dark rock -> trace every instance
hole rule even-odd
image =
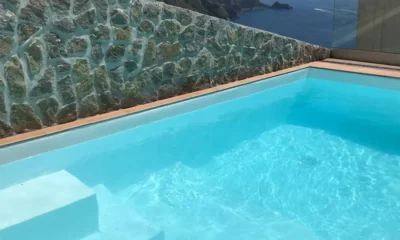
[[[173,97],[177,94],[176,91],[176,86],[171,83],[167,83],[169,84],[165,84],[161,85],[158,91],[158,96],[159,100],[165,99]]]
[[[195,37],[195,41],[199,43],[204,43],[206,38],[206,31],[204,29],[198,28],[197,28]]]
[[[124,66],[127,72],[129,73],[133,72],[138,69],[137,63],[134,61],[126,61],[125,63],[124,61]]]
[[[43,65],[43,51],[41,42],[39,39],[35,39],[28,48],[26,54],[28,60],[30,72],[32,74],[34,74],[40,70]]]
[[[196,91],[197,91],[209,88],[211,87],[211,77],[209,73],[202,73],[199,78],[193,87],[193,90]]]
[[[110,30],[108,26],[101,24],[100,24],[95,28],[93,29],[90,35],[90,38],[93,42],[93,40],[98,41],[106,41],[110,40]]]
[[[57,100],[53,97],[50,97],[45,99],[37,101],[37,105],[41,112],[43,125],[47,126],[51,126],[55,124],[57,121],[56,115],[58,111],[59,108],[59,104]]]
[[[76,26],[75,23],[69,18],[65,17],[54,21],[54,26],[60,31],[66,33],[71,33],[75,31],[76,30]]]
[[[247,46],[251,47],[253,45],[253,41],[255,33],[253,29],[247,29],[245,33],[244,40],[244,45]]]
[[[4,9],[0,4],[0,31],[13,32],[16,24],[16,17],[14,13],[6,9]]]
[[[159,25],[156,31],[156,37],[159,39],[163,39],[173,41],[177,38],[181,29],[180,23],[175,20],[163,20]]]
[[[153,3],[149,3],[151,2],[147,3],[146,3],[143,8],[143,16],[144,18],[149,20],[155,23],[159,22],[158,21],[158,17],[160,14],[161,10],[160,5]]]
[[[11,107],[10,115],[10,119],[11,125],[13,129],[16,133],[21,133],[30,131],[43,128],[42,127],[42,123],[40,119],[33,110],[32,107],[27,104],[13,104]]]
[[[170,79],[176,76],[176,70],[175,63],[171,62],[168,62],[163,65],[163,78],[166,79]]]
[[[18,29],[18,33],[19,43],[21,44],[25,43],[28,39],[38,31],[39,31],[40,28],[34,25],[26,24],[19,24]]]
[[[56,68],[57,73],[58,75],[62,75],[68,73],[69,73],[70,69],[71,69],[71,65],[67,62],[63,61],[65,60],[60,60],[57,65]]]
[[[292,60],[294,56],[294,50],[292,46],[293,45],[287,44],[288,45],[284,46],[283,51],[282,53],[285,60]]]
[[[115,62],[116,61],[122,60],[123,56],[124,58],[125,50],[125,46],[121,45],[110,45],[106,53],[106,60],[109,61]]]
[[[98,105],[99,109],[98,108],[98,113],[106,113],[115,110],[119,109],[118,103],[117,103],[116,99],[114,99],[111,92],[109,91],[108,91],[101,93],[97,94]]]
[[[176,70],[179,75],[183,76],[187,76],[189,74],[192,64],[190,58],[182,58],[177,64],[177,66]]]
[[[142,62],[143,67],[148,67],[154,65],[156,62],[156,44],[154,38],[150,38],[148,41],[143,57],[143,64]]]
[[[157,55],[160,63],[166,62],[167,61],[171,61],[175,59],[176,57],[180,55],[180,50],[181,46],[179,42],[172,43],[168,42],[164,42],[160,44],[159,43],[157,50]]]
[[[103,23],[106,23],[108,18],[108,0],[93,0],[93,4],[95,5],[97,14],[98,14],[98,20]]]
[[[66,56],[65,46],[64,45],[62,41],[56,34],[52,33],[49,33],[44,35],[44,39],[46,43],[47,47],[48,56],[53,59],[53,58],[57,58],[62,56]]]
[[[69,12],[70,4],[70,0],[50,0],[50,5],[54,11],[55,10],[58,13],[65,14]]]
[[[220,24],[218,19],[212,18],[211,18],[209,22],[209,24],[207,28],[207,36],[210,37],[216,36],[219,30]]]
[[[131,28],[129,27],[125,27],[127,28],[114,28],[114,35],[116,40],[121,41],[129,41],[131,37]]]
[[[241,55],[237,49],[236,48],[232,48],[228,55],[228,65],[231,66],[235,66],[240,65],[241,61]]]
[[[194,65],[193,66],[193,71],[196,72],[200,72],[203,70],[210,68],[211,63],[212,59],[212,55],[211,54],[207,49],[202,49],[204,50],[201,50]]]
[[[82,100],[78,106],[78,116],[81,118],[83,118],[96,115],[98,113],[99,109],[99,108],[96,97],[94,94],[92,94],[87,96],[83,99]]]
[[[180,41],[188,42],[192,42],[194,40],[196,32],[196,27],[193,25],[189,25],[180,33],[179,38]]]
[[[71,54],[84,53],[87,51],[88,45],[88,44],[85,38],[79,37],[74,37],[68,41],[67,46],[68,53]]]
[[[90,66],[88,60],[85,58],[77,58],[74,64],[73,65],[73,71],[72,69],[73,76],[76,81],[79,81],[83,79],[87,78],[90,73]]]
[[[22,20],[30,22],[41,26],[45,25],[48,19],[48,17],[45,11],[45,8],[36,7],[30,3],[27,4],[27,5],[20,10],[19,19],[20,20]]]
[[[26,91],[25,78],[22,66],[20,61],[18,57],[17,56],[13,56],[5,63],[4,68],[5,79],[7,82],[9,88],[10,94],[13,99],[16,99],[25,97]]]
[[[177,9],[169,5],[165,4],[163,6],[162,14],[161,12],[161,17],[163,20],[166,19],[175,19],[175,10]]]
[[[177,20],[183,25],[185,26],[190,24],[192,21],[192,15],[190,11],[185,9],[177,8],[176,11]]]
[[[58,92],[63,104],[69,104],[75,102],[75,94],[73,90],[72,84],[72,80],[70,76],[68,75],[61,79],[57,82],[57,88]]]
[[[76,90],[77,96],[79,100],[83,99],[83,98],[93,92],[94,88],[94,79],[93,75],[90,75],[88,76],[76,85]]]
[[[128,15],[127,15],[125,10],[121,9],[113,9],[110,13],[111,21],[114,25],[121,26],[127,25],[128,23]]]
[[[97,92],[104,92],[109,90],[108,80],[108,76],[106,67],[103,65],[99,66],[94,70],[94,85]]]
[[[48,68],[44,73],[43,77],[40,78],[37,83],[32,89],[30,93],[30,96],[33,97],[39,97],[47,94],[51,94],[52,92],[52,84],[54,80],[55,75],[54,73],[54,69],[52,68]]]
[[[149,74],[149,78],[153,84],[155,88],[157,88],[161,85],[163,78],[163,68],[161,67],[156,67],[152,69],[151,70]]]
[[[6,108],[5,99],[4,90],[0,90],[0,113],[1,113],[5,114],[6,112]]]
[[[134,56],[138,56],[138,55],[141,50],[143,46],[142,40],[141,39],[137,39],[135,40],[134,40],[130,48],[130,54]]]
[[[225,45],[220,45],[215,37],[211,37],[207,39],[207,48],[214,56],[218,56],[225,55],[229,52],[230,48],[229,46]]]
[[[12,37],[0,35],[0,58],[1,58],[10,54],[13,48],[14,44],[13,38]]]
[[[0,119],[0,138],[3,138],[11,136],[15,134],[13,130],[10,126]]]
[[[151,21],[147,20],[142,20],[139,25],[138,27],[138,31],[143,33],[147,33],[148,34],[153,32],[154,30],[154,25]]]
[[[214,60],[214,66],[218,68],[218,69],[222,69],[226,67],[227,62],[225,57],[224,56],[220,56],[222,57],[216,58]]]
[[[88,29],[92,27],[94,27],[96,20],[96,13],[94,9],[89,10],[77,16],[76,20],[75,20],[77,24],[81,26],[82,29]]]
[[[104,55],[101,45],[102,44],[97,43],[92,46],[91,53],[93,63],[98,64],[99,64],[103,61]]]
[[[76,0],[73,8],[73,12],[76,16],[77,15],[88,10],[92,7],[90,0]]]
[[[70,104],[63,107],[59,110],[56,116],[57,122],[59,124],[61,124],[71,122],[76,120],[77,118],[76,104],[74,103],[72,104]]]
[[[288,4],[282,4],[277,1],[271,6],[271,9],[286,10],[290,10],[294,8]]]
[[[207,24],[209,17],[205,15],[200,15],[196,17],[195,21],[195,25],[200,28],[205,28]]]
[[[261,46],[264,42],[264,36],[265,36],[264,32],[257,32],[254,37],[254,41],[253,46],[256,48],[262,47]]]
[[[139,1],[134,1],[131,6],[131,10],[130,13],[132,24],[135,25],[139,22],[141,18],[143,13],[142,12],[142,6],[143,6],[141,2]]]
[[[253,58],[255,56],[256,50],[254,47],[244,47],[242,51],[242,54],[244,58],[249,60]]]

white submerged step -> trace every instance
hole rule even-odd
[[[43,176],[0,190],[0,240],[76,240],[98,231],[98,207],[95,192],[66,171],[63,170]]]
[[[116,197],[103,185],[97,185],[93,188],[96,193],[99,206],[99,214],[100,232],[84,238],[83,240],[165,240],[163,231],[146,220],[141,216],[130,206],[124,203],[120,199]]]

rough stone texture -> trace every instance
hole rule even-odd
[[[0,35],[0,58],[1,58],[10,54],[14,44],[13,38],[8,36],[4,36]]]
[[[15,134],[12,128],[6,123],[0,119],[0,138],[3,138],[11,136]]]
[[[70,19],[66,17],[59,19],[54,21],[53,23],[57,29],[61,32],[66,33],[73,33],[76,29],[76,24]]]
[[[114,34],[115,40],[120,41],[129,41],[131,36],[131,28],[129,27],[125,27],[127,28],[114,28]]]
[[[123,56],[124,58],[125,50],[125,46],[121,45],[110,45],[106,53],[106,60],[109,61],[117,61],[122,60]]]
[[[11,126],[16,133],[21,133],[30,131],[42,128],[42,123],[40,119],[36,114],[31,106],[27,104],[13,104],[11,107],[11,111],[10,116]]]
[[[90,67],[88,59],[84,58],[78,58],[75,63],[74,63],[72,72],[73,74],[74,79],[78,82],[83,79],[87,77],[90,73]]]
[[[150,40],[149,38],[143,57],[143,64],[142,62],[143,67],[148,67],[154,65],[156,62],[156,43],[153,37]]]
[[[18,57],[14,56],[6,62],[4,67],[4,71],[5,79],[7,82],[10,92],[11,98],[13,99],[17,99],[25,97],[26,91],[25,77],[24,74],[21,63]]]
[[[95,25],[94,24],[96,20],[96,14],[94,9],[87,11],[77,16],[77,17],[75,20],[76,24],[80,25],[80,27],[84,29],[88,29]]]
[[[60,97],[64,105],[65,104],[69,104],[75,102],[75,94],[73,90],[71,76],[68,75],[61,79],[57,82],[57,89]]]
[[[33,0],[27,1],[7,0],[5,5],[0,4],[0,138],[49,126],[73,121],[77,119],[178,95],[297,65],[327,58],[330,53],[328,49],[263,31],[246,27],[162,3],[148,0]]]
[[[76,120],[77,118],[76,104],[70,104],[63,107],[57,112],[56,117],[57,123],[60,124],[71,122]]]
[[[57,120],[56,119],[56,115],[58,111],[59,107],[59,104],[57,100],[53,97],[51,97],[41,100],[40,99],[37,103],[38,108],[39,108],[42,115],[42,119],[43,125],[47,126],[51,126],[55,124]]]
[[[43,51],[41,42],[39,39],[35,39],[32,43],[27,50],[26,54],[28,61],[30,73],[33,74],[37,73],[41,68],[43,65]]]
[[[93,63],[98,64],[100,64],[102,61],[104,57],[104,54],[100,43],[92,45],[91,54],[92,59]]]
[[[110,40],[110,31],[109,27],[105,25],[99,24],[98,26],[94,28],[90,35],[90,39],[93,41],[102,41]]]
[[[43,77],[40,78],[37,83],[32,89],[30,92],[30,96],[35,98],[38,97],[51,94],[52,92],[53,83],[55,74],[53,68],[49,68],[45,70]]]
[[[21,24],[19,25],[18,26],[18,31],[19,43],[22,44],[26,42],[26,40],[27,40],[38,31],[39,31],[40,28],[34,25],[30,24]]]
[[[57,34],[53,33],[49,33],[44,35],[44,40],[46,44],[47,48],[47,53],[50,59],[61,57],[64,56],[66,56],[65,44],[64,43]]]
[[[157,49],[157,55],[161,63],[164,62],[174,60],[180,53],[180,43],[178,42],[172,43],[168,42],[164,42],[160,44],[159,45]]]
[[[88,44],[85,38],[79,37],[74,37],[68,41],[67,46],[68,53],[70,54],[85,53],[88,47]]]

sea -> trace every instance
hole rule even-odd
[[[289,4],[294,8],[291,10],[273,10],[269,9],[261,10],[255,10],[244,12],[239,19],[234,20],[234,22],[244,25],[268,31],[314,44],[327,47],[346,48],[355,48],[355,44],[357,25],[357,12],[358,0],[281,0],[280,3],[285,3]],[[274,0],[262,0],[263,3],[271,5],[276,1]]]

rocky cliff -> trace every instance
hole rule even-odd
[[[328,57],[330,53],[328,49],[263,31],[242,26],[206,15],[158,2],[137,0],[2,0],[0,6],[0,137],[5,137],[112,111],[211,87],[218,85]]]
[[[168,4],[192,10],[201,13],[224,19],[235,19],[239,18],[241,13],[245,11],[259,9],[276,9],[280,10],[282,9],[289,10],[293,8],[288,4],[283,4],[276,2],[272,5],[268,5],[263,3],[258,0],[158,0]]]

